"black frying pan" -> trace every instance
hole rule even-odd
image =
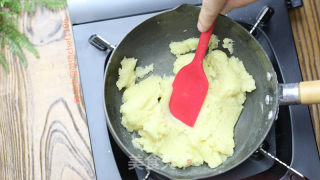
[[[276,74],[268,57],[260,45],[250,33],[237,23],[224,16],[220,15],[217,20],[214,32],[220,39],[227,37],[234,40],[234,55],[242,61],[246,69],[254,78],[256,82],[256,89],[253,93],[248,93],[244,108],[235,127],[234,134],[235,145],[234,154],[226,160],[223,164],[216,168],[212,169],[205,164],[197,167],[194,166],[182,169],[178,168],[174,169],[167,165],[159,161],[160,164],[156,167],[149,167],[151,170],[171,178],[186,179],[200,178],[218,175],[227,171],[237,166],[249,157],[259,146],[263,142],[271,127],[278,111],[279,104],[298,103],[315,103],[320,101],[318,97],[308,96],[317,93],[320,98],[320,82],[315,82],[300,84],[300,89],[298,84],[278,84]],[[129,156],[138,157],[137,160],[146,166],[149,166],[145,159],[150,155],[134,147],[132,143],[132,134],[128,132],[121,124],[121,120],[120,107],[122,103],[122,95],[123,91],[119,91],[116,86],[116,82],[118,79],[118,70],[120,67],[120,63],[124,56],[129,57],[134,57],[138,59],[137,66],[143,66],[154,63],[155,67],[153,74],[164,75],[162,74],[172,75],[173,63],[176,57],[171,54],[168,46],[171,41],[181,41],[191,37],[199,37],[200,34],[196,28],[197,20],[200,9],[189,5],[183,5],[175,9],[155,16],[145,21],[136,27],[130,32],[126,36],[112,53],[106,68],[104,92],[105,108],[107,123],[113,137],[122,150]],[[312,90],[308,93],[304,93],[306,96],[299,95],[299,91],[306,90]],[[307,88],[312,84],[314,88]]]

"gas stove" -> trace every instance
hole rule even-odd
[[[103,94],[105,64],[108,60],[109,52],[100,51],[89,44],[88,40],[91,35],[97,34],[116,46],[128,32],[138,24],[164,10],[172,8],[184,3],[201,6],[201,0],[181,0],[177,1],[165,0],[154,1],[150,2],[146,0],[122,1],[83,1],[69,0],[68,3],[73,30],[84,101],[86,109],[91,143],[97,179],[144,179],[148,171],[140,167],[133,169],[129,167],[130,159],[122,152],[108,132],[104,113]],[[268,22],[259,26],[254,35],[263,47],[270,59],[277,73],[279,83],[298,82],[302,80],[288,14],[288,7],[299,5],[299,1],[273,0],[261,0],[244,8],[236,9],[226,15],[238,22],[249,30],[256,21],[256,17],[264,6],[271,6],[275,12]],[[282,106],[279,110],[279,114],[264,143],[264,148],[271,154],[300,172],[309,179],[317,179],[320,175],[320,163],[309,111],[307,106],[299,105],[295,106]],[[214,177],[218,179],[294,179],[299,178],[293,172],[271,159],[257,152],[239,166],[221,175]],[[151,172],[148,178],[153,179],[167,179],[155,173]]]

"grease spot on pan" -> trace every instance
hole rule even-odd
[[[272,102],[272,97],[270,95],[266,95],[265,100],[265,102],[267,105],[271,103],[269,102]]]
[[[266,76],[268,81],[270,81],[272,78],[272,74],[269,72],[267,72],[267,76]]]
[[[273,111],[269,111],[268,115],[268,119],[271,120],[273,116]]]

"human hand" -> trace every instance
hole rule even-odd
[[[202,7],[199,15],[197,27],[200,32],[204,32],[208,30],[212,25],[214,21],[217,17],[219,13],[225,14],[235,8],[237,8],[245,6],[256,1],[257,0],[203,0],[202,5]]]

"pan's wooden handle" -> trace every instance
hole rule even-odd
[[[310,81],[300,82],[299,85],[299,97],[302,105],[303,104],[320,104],[320,80],[316,81]]]

